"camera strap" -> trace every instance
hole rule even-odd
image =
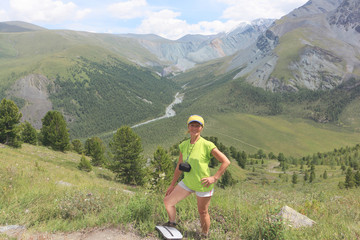
[[[189,152],[185,161],[186,162],[187,162],[190,156],[192,151],[195,146],[196,142],[195,142],[190,150],[191,151],[187,151]],[[191,144],[190,143],[190,145],[191,145]]]

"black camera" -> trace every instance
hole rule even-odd
[[[191,165],[189,163],[185,162],[181,163],[180,162],[179,169],[180,170],[186,172],[190,172],[191,168]]]

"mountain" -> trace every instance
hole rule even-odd
[[[167,75],[173,73],[179,73],[196,66],[196,64],[202,63],[219,58],[231,55],[240,50],[246,48],[251,44],[272,24],[274,20],[268,19],[259,19],[251,22],[242,24],[229,33],[220,33],[216,35],[210,35],[206,36],[198,35],[187,35],[175,41],[163,39],[164,38],[149,38],[148,36],[138,35],[127,35],[137,40],[141,45],[159,58],[160,60],[168,62],[168,66],[163,70],[163,75]]]
[[[24,32],[41,30],[45,30],[46,29],[35,25],[19,21],[11,21],[9,22],[0,22],[0,32]]]
[[[24,114],[24,120],[29,120],[36,128],[41,128],[41,119],[48,110],[53,109],[61,111],[67,119],[73,137],[86,137],[111,132],[122,125],[132,125],[162,116],[167,105],[171,103],[176,92],[186,93],[184,102],[176,107],[177,115],[205,111],[208,115],[235,112],[269,115],[288,114],[296,117],[312,119],[319,122],[333,122],[340,121],[351,124],[358,118],[347,109],[356,109],[359,93],[358,77],[360,73],[359,32],[359,2],[354,0],[312,0],[278,20],[259,19],[250,23],[241,24],[230,32],[207,36],[199,35],[187,35],[177,40],[170,40],[151,34],[144,35],[130,34],[100,34],[76,31],[46,29],[22,22],[5,22],[0,25],[0,96],[13,99]],[[302,90],[332,90],[325,92],[308,92]],[[270,94],[283,91],[284,95]],[[341,116],[343,111],[347,113],[346,117]],[[201,103],[194,107],[194,102]],[[259,87],[269,92],[255,88]]]
[[[312,0],[278,20],[263,34],[257,40],[253,45],[237,54],[232,60],[229,69],[244,68],[236,77],[245,77],[251,84],[273,91],[297,91],[301,88],[316,90],[321,89],[332,89],[351,78],[359,78],[360,72],[360,36],[359,32],[360,26],[360,19],[359,0]]]
[[[41,128],[41,120],[47,111],[54,109],[62,112],[68,121],[72,137],[79,137],[92,136],[107,131],[112,131],[123,125],[131,125],[162,115],[165,107],[173,101],[173,97],[179,88],[171,81],[160,76],[157,72],[162,70],[162,61],[131,39],[109,34],[99,34],[62,30],[49,30],[24,23],[4,22],[0,37],[0,98],[6,97],[15,101],[23,113],[23,118],[38,128]]]

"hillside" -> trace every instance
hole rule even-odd
[[[174,83],[160,76],[153,70],[132,62],[148,61],[154,59],[150,53],[131,40],[113,35],[87,33],[83,32],[41,30],[37,29],[33,31],[10,32],[0,33],[0,45],[5,46],[0,54],[0,98],[7,97],[13,99],[21,109],[24,116],[23,120],[30,121],[36,128],[41,128],[41,120],[47,111],[54,109],[63,112],[70,124],[71,137],[87,137],[106,131],[115,130],[122,125],[132,125],[156,116],[162,115],[166,105],[171,102],[178,88]]]
[[[332,90],[322,91],[303,90],[296,93],[273,93],[248,85],[244,79],[233,79],[236,71],[231,74],[218,74],[223,65],[219,60],[186,72],[172,79],[179,84],[187,86],[183,89],[185,97],[182,103],[175,106],[176,116],[170,119],[166,119],[133,129],[142,137],[146,150],[153,151],[159,143],[168,146],[181,140],[185,135],[186,127],[185,122],[189,115],[196,113],[202,115],[208,123],[204,130],[204,134],[218,137],[228,145],[233,145],[249,152],[256,152],[259,148],[267,151],[282,152],[288,155],[297,156],[318,151],[328,151],[340,146],[357,144],[360,140],[359,131],[358,112],[356,108],[360,102],[359,93],[359,88],[356,81],[350,81]]]
[[[55,152],[46,148],[24,144],[20,150],[1,146],[0,151],[0,206],[3,213],[0,217],[0,226],[15,225],[26,227],[26,232],[22,232],[22,238],[29,239],[36,237],[73,237],[73,239],[86,239],[91,236],[113,237],[115,233],[136,239],[158,239],[154,226],[166,218],[162,203],[163,191],[155,191],[145,188],[124,185],[114,181],[112,173],[105,169],[95,167],[93,172],[87,173],[76,169],[80,158],[79,154]],[[357,217],[360,210],[356,200],[360,197],[358,189],[338,189],[338,183],[345,180],[344,172],[340,168],[340,163],[349,164],[348,156],[358,163],[358,146],[340,148],[328,153],[316,153],[310,159],[318,159],[315,169],[315,180],[311,183],[303,180],[304,172],[311,169],[304,160],[290,158],[286,160],[287,168],[285,173],[278,167],[279,161],[266,158],[261,159],[248,156],[246,169],[241,169],[233,159],[229,170],[237,182],[234,186],[223,189],[217,186],[210,208],[212,218],[211,239],[257,239],[271,229],[277,238],[290,239],[310,239],[315,235],[321,238],[337,238],[341,236],[353,240],[359,233]],[[179,222],[186,239],[198,239],[197,234],[199,228],[195,197],[191,197],[178,205]],[[269,221],[269,217],[274,217],[285,204],[314,220],[317,224],[310,228],[297,229],[277,226],[276,222]],[[295,172],[298,177],[295,185],[291,179]],[[8,239],[4,233],[0,233],[1,238]],[[335,157],[344,161],[336,163]],[[327,178],[322,177],[326,170]]]
[[[184,101],[175,107],[176,117],[135,129],[143,138],[148,151],[158,144],[169,141],[168,146],[182,138],[182,119],[186,119],[189,114],[198,113],[210,120],[222,115],[226,119],[259,116],[265,121],[275,121],[303,122],[314,132],[323,128],[334,132],[334,139],[340,131],[352,136],[357,134],[360,122],[356,108],[360,103],[357,71],[358,61],[358,46],[348,39],[356,39],[356,15],[358,8],[356,1],[348,1],[326,0],[314,0],[276,21],[262,19],[242,25],[230,32],[209,36],[189,35],[175,41],[171,41],[154,35],[141,35],[127,34],[119,35],[45,29],[23,22],[6,22],[1,25],[0,44],[0,96],[14,100],[23,114],[23,120],[27,120],[39,129],[43,115],[51,109],[61,111],[66,118],[72,139],[79,138],[83,140],[96,135],[100,136],[107,142],[112,132],[123,125],[132,126],[162,116],[166,107],[173,101],[176,92],[184,93]],[[270,148],[259,136],[250,141],[241,140],[251,145],[266,149]],[[236,133],[242,130],[235,121],[230,121],[225,132]],[[289,153],[300,154],[315,150],[301,146],[299,151]],[[340,144],[355,143],[357,139],[331,141]],[[254,134],[249,131],[243,139],[252,139]],[[326,150],[336,146],[324,144],[321,150]],[[176,74],[165,75],[176,66]],[[310,139],[300,138],[305,146]],[[281,146],[272,150],[283,151]],[[166,123],[167,129],[161,127]]]

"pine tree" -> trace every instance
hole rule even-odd
[[[280,166],[283,170],[285,173],[285,163],[286,159],[284,154],[283,153],[279,153],[278,158],[277,158],[280,163]]]
[[[84,150],[82,143],[79,139],[75,139],[71,142],[73,150],[78,153],[81,154],[85,151]]]
[[[18,125],[22,116],[16,104],[13,101],[3,98],[0,104],[0,143],[1,143],[14,147],[21,147],[20,134],[20,129]]]
[[[233,157],[235,160],[238,152],[235,147],[232,146],[229,148],[232,159]]]
[[[174,165],[165,149],[159,146],[154,154],[154,158],[151,161],[151,165],[154,170],[152,173],[153,184],[153,188],[156,189],[162,189],[163,187],[167,187],[170,183],[172,179],[172,174],[174,171]]]
[[[42,142],[44,146],[49,146],[53,148],[54,150],[63,151],[68,150],[69,146],[69,135],[65,119],[61,113],[57,111],[48,111],[42,120],[42,126],[41,130],[42,138]]]
[[[231,186],[235,184],[236,182],[233,178],[231,174],[228,170],[226,170],[220,180],[221,181],[218,181],[217,185],[222,188],[224,189],[225,188],[228,186]]]
[[[312,164],[311,166],[310,175],[309,181],[310,183],[314,181],[315,179],[315,165]]]
[[[360,171],[358,170],[355,175],[354,178],[356,186],[359,187],[360,185]]]
[[[309,175],[307,170],[306,170],[304,175],[304,179],[305,183],[309,178]]]
[[[247,160],[247,156],[245,152],[243,151],[241,152],[237,152],[236,157],[237,158],[235,158],[238,164],[241,168],[245,169]]]
[[[293,184],[297,184],[298,178],[297,174],[295,173],[297,172],[293,172],[292,181]]]
[[[345,178],[345,187],[347,188],[351,188],[355,187],[356,183],[355,185],[355,179],[354,174],[351,169],[350,166],[347,170]]]
[[[29,122],[25,121],[25,123],[23,125],[21,134],[21,138],[24,143],[28,143],[33,145],[37,145],[37,132],[36,130]]]
[[[326,169],[323,174],[323,179],[327,179],[328,177]]]
[[[102,166],[104,163],[105,165],[105,156],[104,156],[106,148],[102,141],[99,137],[93,137],[86,140],[85,147],[86,155],[91,156],[91,162],[93,166]]]
[[[117,130],[117,131],[113,136],[113,138],[109,144],[113,155],[113,163],[111,167],[110,167],[113,172],[117,174],[116,176],[122,183],[128,184],[143,185],[145,182],[146,173],[145,168],[146,162],[144,158],[140,155],[142,151],[141,140],[132,130],[129,126],[123,126]]]
[[[92,166],[89,160],[88,161],[84,155],[83,154],[80,160],[80,162],[78,166],[78,169],[89,172],[92,171]]]

